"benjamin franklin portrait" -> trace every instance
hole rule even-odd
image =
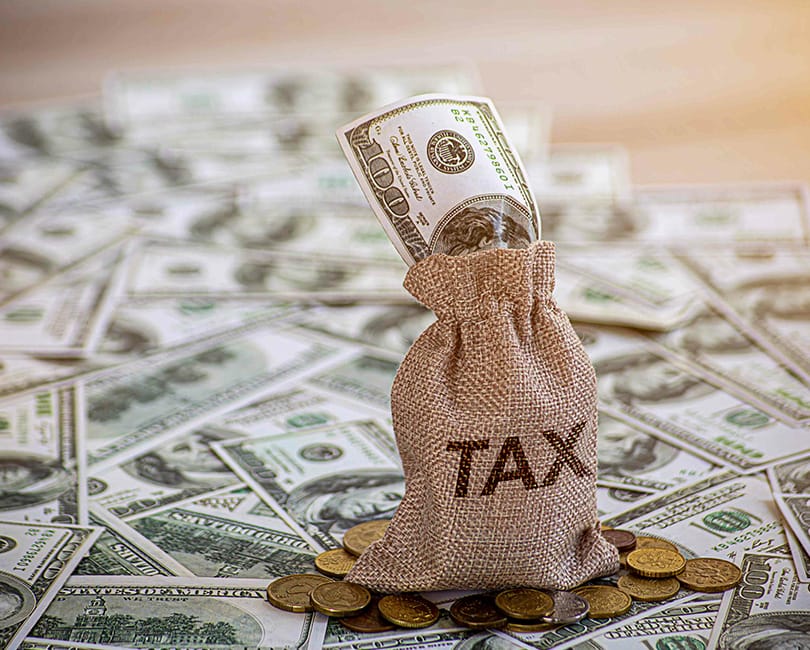
[[[288,509],[298,521],[307,525],[313,525],[325,533],[335,537],[341,536],[350,528],[360,523],[373,520],[391,518],[404,495],[404,480],[400,472],[390,471],[360,471],[347,475],[328,475],[300,485],[291,492],[286,503]]]
[[[728,299],[748,316],[754,319],[772,317],[788,320],[803,320],[810,321],[810,275],[798,275],[766,278],[744,284],[729,293]]]
[[[597,362],[595,366],[600,383],[600,389],[604,386],[605,396],[626,404],[641,403],[650,404],[693,399],[712,394],[717,389],[689,373],[682,370],[668,361],[650,353],[643,352]],[[606,381],[609,376],[613,381]]]
[[[690,323],[682,328],[675,338],[677,346],[693,355],[698,355],[702,352],[732,354],[746,352],[752,348],[752,341],[736,329],[724,318],[714,313],[708,313],[697,317]]]
[[[0,511],[25,507],[47,502],[58,498],[69,490],[74,482],[72,473],[61,466],[58,461],[40,458],[28,455],[7,455],[0,459]]]
[[[725,629],[718,640],[718,650],[810,650],[810,611],[796,611],[791,613],[779,612],[756,614],[743,619]]]
[[[176,440],[171,441],[122,465],[122,469],[141,480],[153,484],[177,489],[200,488],[213,488],[228,484],[233,476],[230,471],[211,450],[209,443],[240,437],[239,433],[207,427],[192,432]]]
[[[13,576],[0,571],[0,630],[16,624],[28,617],[36,606],[36,598],[23,581]]]
[[[433,247],[433,252],[456,256],[467,255],[481,250],[501,248],[527,248],[533,241],[532,236],[522,224],[527,219],[506,201],[501,205],[475,205],[465,208],[452,217],[442,228]]]
[[[598,466],[600,476],[630,477],[651,472],[671,462],[679,453],[678,449],[628,425],[621,421],[600,413],[598,433]]]

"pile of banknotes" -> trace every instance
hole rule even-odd
[[[633,187],[622,148],[604,145],[549,145],[549,108],[495,101],[539,204],[543,238],[557,243],[556,300],[570,316],[598,371],[600,403],[598,502],[602,524],[673,543],[684,558],[725,557],[742,568],[742,583],[724,595],[683,592],[663,602],[635,602],[624,614],[531,633],[466,629],[448,614],[453,603],[469,593],[423,593],[442,613],[433,627],[363,636],[318,613],[292,614],[268,605],[266,586],[280,576],[311,571],[316,554],[342,546],[343,533],[361,522],[391,518],[405,490],[389,417],[389,390],[399,362],[415,337],[434,319],[401,288],[406,266],[369,208],[334,137],[335,128],[391,101],[425,92],[484,93],[474,70],[437,65],[426,68],[145,73],[113,76],[96,102],[38,107],[0,115],[0,646],[30,648],[489,648],[754,648],[805,642],[810,634],[810,223],[805,187],[799,184]]]

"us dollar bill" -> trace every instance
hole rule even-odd
[[[772,490],[774,500],[782,513],[786,523],[790,529],[804,552],[804,556],[810,555],[810,456],[806,455],[772,467],[768,471],[768,476]],[[796,566],[804,564],[800,559]]]
[[[0,518],[8,520],[49,523],[87,524],[87,498],[83,435],[81,428],[81,387],[68,385],[63,387],[49,388],[12,397],[0,403],[0,439],[4,443],[0,453],[0,491]]]
[[[808,321],[808,308],[810,255],[803,246],[752,245],[747,247],[713,250],[710,254],[695,250],[682,250],[681,256],[708,288],[727,317],[758,339],[767,352],[783,363],[806,382],[810,383],[810,325]]]
[[[100,470],[94,470],[89,480],[89,495],[94,506],[110,513],[113,517],[124,521],[133,516],[224,487],[237,484],[239,480],[213,452],[210,447],[211,442],[240,438],[244,435],[240,432],[213,425],[204,425],[169,439],[160,438],[153,445],[134,456]]]
[[[128,525],[196,576],[224,578],[271,578],[282,575],[311,572],[315,553],[311,546],[296,533],[289,525],[270,509],[249,488],[241,487],[236,489],[230,488],[206,494],[131,518],[127,521]]]
[[[0,352],[24,353],[52,358],[73,358],[85,356],[94,349],[102,333],[106,328],[122,286],[122,273],[125,254],[123,246],[103,250],[64,272],[49,278],[0,306]]]
[[[295,310],[292,304],[279,302],[198,297],[170,297],[166,298],[134,298],[120,302],[111,315],[108,326],[95,351],[94,358],[115,363],[131,360],[141,355],[190,342],[220,330],[231,329],[256,320],[266,320],[276,316],[280,317]]]
[[[738,586],[724,594],[720,610],[712,632],[710,646],[723,650],[762,647],[802,647],[810,636],[810,591],[798,581],[796,572],[789,556],[756,552],[745,552],[738,557],[737,562],[742,572],[742,579]]]
[[[755,401],[764,409],[790,424],[800,426],[810,418],[810,386],[768,353],[759,341],[727,318],[714,306],[707,302],[701,314],[690,322],[667,333],[649,336],[665,350],[686,361],[698,371],[709,375],[728,390]]]
[[[381,348],[404,355],[418,336],[436,320],[435,313],[414,302],[410,304],[392,305],[358,305],[338,307],[332,306],[323,306],[302,312],[295,316],[295,322],[301,327],[339,338]]]
[[[685,450],[674,446],[625,421],[600,412],[598,422],[598,446],[597,450],[598,464],[597,484],[604,487],[613,487],[642,492],[657,493],[698,480],[717,469],[716,465]]]
[[[95,361],[87,361],[48,359],[25,354],[7,353],[0,355],[0,399],[5,399],[17,393],[28,392],[35,388],[46,385],[67,380],[100,368]]]
[[[214,449],[239,477],[243,480],[298,533],[318,550],[341,548],[344,533],[353,526],[366,521],[392,517],[404,493],[404,481],[392,433],[388,427],[376,420],[344,423],[223,443],[214,443]]]
[[[158,441],[193,430],[205,420],[248,403],[271,387],[315,373],[329,361],[336,362],[342,355],[351,356],[352,350],[342,350],[306,335],[299,330],[280,329],[270,320],[251,323],[105,371],[86,381],[86,420],[88,459],[95,472],[148,449]]]
[[[76,568],[73,575],[133,576],[173,576],[178,574],[172,567],[171,563],[166,562],[155,553],[149,553],[139,536],[133,536],[132,530],[99,511],[91,509],[89,520],[91,525],[99,527],[103,531]]]
[[[378,417],[390,417],[390,394],[393,381],[401,359],[394,355],[388,355],[381,351],[364,350],[347,360],[338,362],[308,378],[308,385],[342,399],[364,402],[366,406],[377,409],[379,413]]]
[[[0,289],[0,305],[60,272],[64,271],[103,249],[120,244],[133,230],[133,223],[126,212],[118,208],[95,210],[86,208],[82,211],[53,213],[46,211],[38,212],[14,224],[4,231],[0,251],[0,267],[3,273],[3,285]]]
[[[720,606],[720,600],[711,600],[699,599],[659,611],[629,624],[618,627],[581,644],[573,646],[576,650],[641,650],[679,648],[702,650],[708,647],[709,637]]]
[[[436,94],[418,96],[399,101],[361,117],[337,130],[338,141],[372,209],[402,258],[410,265],[434,253],[462,255],[489,248],[523,248],[540,238],[540,217],[525,171],[516,151],[507,138],[501,121],[492,103],[486,98]]]
[[[669,245],[681,243],[691,246],[697,241],[702,245],[727,245],[731,243],[769,242],[807,244],[810,233],[810,217],[805,187],[799,183],[766,183],[742,185],[677,186],[643,187],[634,193],[634,198],[637,226],[632,239]]]
[[[148,242],[136,253],[127,289],[128,297],[174,297],[203,296],[213,298],[255,298],[263,300],[315,300],[341,302],[412,301],[401,286],[404,273],[401,263],[396,264],[366,260],[362,262],[333,256],[305,256],[286,253],[174,242]]]
[[[0,520],[0,591],[3,595],[2,624],[0,628],[0,645],[10,650],[16,649],[48,607],[79,562],[102,531],[89,527]]]
[[[162,577],[158,579],[146,577],[99,577],[83,576],[74,578],[62,588],[43,617],[31,632],[31,641],[41,643],[47,639],[89,643],[126,648],[158,644],[162,646],[183,647],[215,646],[230,649],[250,647],[259,650],[274,650],[285,648],[308,650],[318,648],[323,638],[325,621],[315,614],[295,614],[268,606],[266,599],[266,580],[238,580],[224,581],[207,578]]]
[[[724,390],[712,382],[712,378],[698,375],[685,364],[663,356],[633,336],[604,329],[579,327],[579,332],[594,363],[599,381],[599,395],[603,410],[613,416],[631,420],[649,432],[711,460],[744,473],[756,472],[807,449],[807,443],[794,426],[785,423],[766,413],[756,405]]]

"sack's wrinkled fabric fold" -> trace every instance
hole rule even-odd
[[[518,585],[564,589],[618,570],[617,550],[600,535],[596,506],[596,439],[597,417],[596,377],[591,363],[569,321],[554,301],[554,244],[539,241],[526,249],[495,249],[460,257],[433,254],[410,268],[404,283],[407,291],[436,313],[438,320],[417,339],[402,362],[392,388],[392,415],[407,491],[384,537],[369,547],[345,579],[384,592],[453,589],[492,589]]]

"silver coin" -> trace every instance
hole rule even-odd
[[[573,623],[579,621],[587,615],[589,610],[589,604],[585,599],[574,593],[566,591],[556,590],[543,590],[552,597],[553,603],[553,610],[550,616],[543,617],[543,622],[556,625],[564,625]]]

